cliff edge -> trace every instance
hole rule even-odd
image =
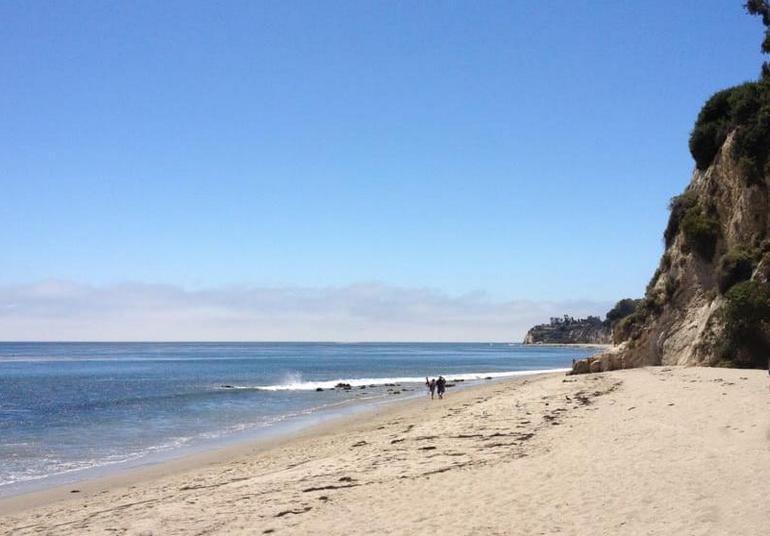
[[[753,367],[766,367],[770,349],[768,326],[770,319],[770,212],[768,156],[770,152],[770,82],[763,80],[720,92],[708,101],[698,119],[689,144],[697,164],[690,183],[683,194],[672,199],[670,217],[664,236],[666,247],[659,264],[636,311],[618,323],[613,330],[615,348],[594,358],[576,363],[574,373],[651,365],[719,365]],[[712,155],[700,146],[708,143],[716,147]]]
[[[767,368],[770,355],[770,129],[770,64],[764,62],[760,79],[717,92],[702,107],[690,136],[689,149],[695,161],[695,169],[690,183],[682,194],[672,199],[670,218],[664,233],[665,250],[643,298],[633,313],[615,325],[613,331],[614,348],[593,358],[576,362],[572,373],[590,372],[649,365],[708,365]],[[761,47],[763,53],[770,54],[770,6],[766,0],[749,0],[744,6],[749,14],[760,16],[765,27],[765,37]]]

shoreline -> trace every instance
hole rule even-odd
[[[533,343],[527,343],[521,342],[517,344],[527,347],[551,347],[576,348],[609,349],[615,346],[614,344],[590,343],[539,343],[541,342]]]
[[[330,423],[343,422],[348,419],[354,419],[360,414],[376,413],[379,409],[424,398],[424,383],[414,378],[384,378],[388,382],[402,382],[369,385],[384,379],[368,378],[360,384],[376,390],[363,397],[347,398],[314,408],[310,411],[290,414],[276,424],[245,430],[237,433],[154,453],[148,453],[134,459],[112,463],[106,463],[17,482],[0,487],[0,513],[2,513],[2,503],[17,497],[49,492],[50,490],[76,488],[83,483],[126,476],[136,472],[149,471],[163,473],[152,469],[174,462],[181,462],[187,459],[205,459],[210,455],[239,449],[245,446],[279,443]],[[543,374],[566,373],[570,368],[553,368],[498,372],[449,374],[449,392],[456,392],[503,380],[517,380]],[[396,397],[385,391],[392,384],[401,394]],[[322,382],[308,382],[333,384],[348,381],[358,386],[354,381],[342,379]],[[335,391],[333,387],[324,386],[324,390]]]
[[[134,466],[110,468],[106,474],[101,474],[8,496],[0,497],[0,516],[17,513],[32,508],[49,505],[74,498],[72,490],[77,490],[77,499],[87,498],[108,489],[123,488],[192,470],[229,462],[244,456],[259,455],[295,442],[342,432],[356,427],[374,418],[382,418],[416,404],[432,403],[426,396],[415,394],[396,399],[383,398],[365,402],[347,401],[347,405],[342,408],[308,416],[309,424],[288,421],[286,429],[266,430],[264,434],[208,448]],[[565,370],[557,369],[552,372],[528,372],[520,375],[480,380],[468,385],[459,384],[448,391],[448,396],[492,386],[496,384],[521,382],[543,376],[563,375]]]
[[[770,402],[764,370],[652,367],[570,377],[554,374],[495,381],[452,392],[443,401],[424,399],[398,401],[374,412],[320,425],[271,444],[249,445],[163,465],[124,479],[114,477],[79,485],[76,495],[64,489],[0,500],[0,533],[115,534],[281,534],[424,533],[435,531],[436,519],[459,534],[733,534],[760,534],[768,518],[763,503],[744,499],[764,496],[770,464]]]
[[[166,474],[165,467],[179,466],[186,467],[231,452],[236,452],[251,446],[270,448],[316,429],[354,419],[360,415],[375,411],[380,406],[385,407],[414,400],[417,395],[411,394],[396,398],[374,398],[367,400],[349,399],[307,414],[295,416],[276,424],[214,439],[204,443],[190,445],[154,454],[149,454],[142,458],[114,464],[107,464],[81,469],[68,473],[55,474],[9,485],[10,490],[15,486],[22,490],[6,495],[0,495],[0,515],[2,515],[4,502],[23,497],[39,494],[43,495],[53,491],[85,487],[94,482],[121,480],[131,481],[135,474],[140,475],[144,473]]]
[[[148,462],[137,466],[113,469],[110,473],[54,485],[44,489],[40,489],[0,498],[0,516],[73,498],[73,490],[77,490],[78,498],[86,498],[104,490],[119,487],[126,487],[200,468],[218,465],[247,455],[258,455],[297,441],[340,431],[348,426],[355,426],[359,421],[363,422],[371,415],[379,416],[391,410],[396,410],[398,406],[415,402],[416,398],[404,398],[397,400],[383,400],[371,403],[348,407],[353,413],[337,413],[327,416],[319,416],[319,422],[310,424],[286,431],[269,431],[263,436],[247,439],[237,440],[232,444],[207,448],[201,451],[182,454],[169,459]]]

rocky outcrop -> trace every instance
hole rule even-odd
[[[613,326],[613,340],[618,346],[612,351],[575,364],[573,373],[648,365],[720,365],[767,368],[770,355],[770,145],[770,62],[764,62],[759,79],[717,92],[703,105],[690,135],[689,147],[696,169],[685,192],[672,200],[670,218],[664,233],[665,251],[641,301],[633,313]],[[760,49],[770,55],[770,1],[751,0],[743,5],[750,15],[760,16],[766,30]]]
[[[609,344],[611,340],[610,326],[597,317],[578,319],[566,316],[562,318],[551,318],[549,323],[535,326],[528,331],[523,341],[524,344]]]
[[[731,295],[728,291],[732,285],[748,279],[766,286],[770,269],[770,249],[767,238],[770,230],[770,205],[768,197],[770,178],[767,174],[759,180],[749,181],[735,157],[736,130],[727,136],[710,165],[704,170],[696,170],[684,194],[672,200],[671,220],[666,231],[667,246],[645,295],[636,312],[614,326],[613,341],[618,345],[611,350],[575,364],[573,373],[592,372],[649,365],[717,365],[731,355],[743,366],[761,366],[767,355],[755,355],[757,346],[742,349],[740,340],[731,340],[726,332],[730,328],[729,307]],[[756,339],[764,338],[760,332]]]

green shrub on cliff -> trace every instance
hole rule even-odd
[[[614,306],[606,315],[606,321],[611,325],[613,325],[619,321],[635,312],[641,300],[639,299],[633,299],[627,298],[619,301]]]
[[[718,272],[718,284],[720,292],[724,294],[734,285],[740,282],[748,280],[751,276],[756,263],[756,256],[754,252],[741,248],[736,248],[729,251],[720,258]]]
[[[628,340],[640,330],[643,323],[644,319],[638,312],[636,312],[620,320],[614,325],[612,333],[614,344],[618,344],[624,341]]]
[[[687,191],[682,194],[673,198],[670,203],[670,217],[664,233],[665,248],[670,248],[679,230],[683,232],[686,244],[707,260],[712,259],[716,249],[716,244],[719,234],[719,222],[714,210],[706,211],[699,205],[696,193],[692,191]],[[654,285],[655,276],[653,278],[652,285]],[[666,261],[670,264],[670,258]]]
[[[666,248],[670,247],[679,231],[683,231],[687,245],[709,260],[713,257],[719,232],[719,224],[715,211],[705,211],[698,203],[696,192],[689,190],[671,199],[670,206],[670,217],[664,233],[664,239]],[[666,261],[670,264],[670,258]]]
[[[740,367],[763,367],[767,365],[770,352],[770,342],[767,335],[768,324],[770,320],[770,288],[767,284],[756,281],[745,281],[736,284],[726,293],[727,300],[723,310],[724,326],[724,331],[721,351],[722,357]]]
[[[738,331],[744,331],[755,326],[761,322],[770,321],[770,285],[757,281],[744,281],[733,286],[726,295],[727,299],[727,305],[725,309],[725,319],[727,325]]]
[[[668,224],[664,232],[664,239],[666,248],[670,247],[679,231],[682,218],[689,209],[695,207],[697,200],[695,193],[691,191],[686,191],[682,194],[672,198],[669,205],[670,213]]]
[[[765,36],[762,42],[761,51],[766,54],[770,54],[770,5],[767,0],[746,0],[744,7],[750,15],[760,16],[765,27]],[[763,79],[770,78],[770,65],[765,61],[762,66],[762,75]]]
[[[689,147],[698,169],[704,170],[710,165],[730,130],[731,124],[731,119],[729,98],[733,89],[731,88],[716,93],[705,103],[698,116],[689,140]]]
[[[695,206],[688,209],[682,218],[680,225],[687,245],[707,261],[713,258],[716,248],[716,244],[719,234],[719,223],[716,217],[707,214],[700,206]]]
[[[749,82],[716,93],[706,103],[699,114],[690,136],[689,145],[691,153],[699,170],[708,169],[730,132],[735,131],[735,135],[732,154],[745,178],[749,184],[759,183],[764,175],[770,151],[770,83],[767,79],[756,82]]]

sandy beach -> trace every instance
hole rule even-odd
[[[453,392],[443,401],[421,400],[398,404],[366,415],[327,425],[273,444],[249,445],[149,470],[0,501],[0,533],[7,534],[432,534],[438,530],[455,534],[626,534],[749,535],[766,533],[770,515],[766,500],[770,470],[770,395],[765,371],[697,368],[646,368],[572,377],[556,374],[521,380],[507,380]]]

